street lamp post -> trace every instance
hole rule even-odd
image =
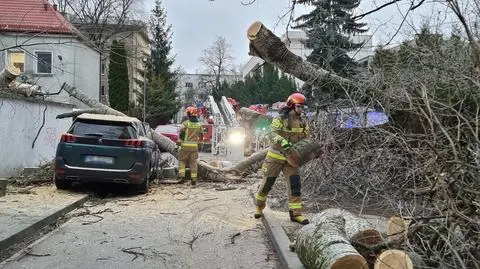
[[[143,61],[145,66],[144,67],[144,81],[143,98],[143,122],[145,122],[146,114],[146,101],[147,83],[146,77],[147,69],[146,65],[147,63],[147,59],[143,59],[145,60]]]

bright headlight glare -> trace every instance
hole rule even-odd
[[[246,136],[242,134],[237,132],[232,132],[229,136],[228,141],[233,144],[240,144],[244,141],[245,137]]]

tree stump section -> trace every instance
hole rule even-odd
[[[408,227],[411,221],[409,221],[397,216],[392,216],[394,217],[389,218],[387,225],[387,236],[389,240],[395,240],[402,241],[406,239],[408,230]]]
[[[375,262],[374,269],[413,269],[414,267],[412,261],[407,253],[403,251],[399,250],[387,250],[382,252]]]

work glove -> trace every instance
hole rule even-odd
[[[283,150],[287,150],[291,148],[293,146],[292,143],[291,144],[288,140],[284,139],[280,142],[280,144]]]
[[[179,152],[181,148],[179,144],[176,144],[174,150],[176,151],[174,152]]]

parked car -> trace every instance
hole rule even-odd
[[[147,193],[149,180],[157,174],[160,155],[160,150],[151,138],[149,128],[136,118],[121,116],[90,114],[81,114],[76,118],[67,132],[63,134],[57,147],[55,163],[55,184],[58,189],[67,189],[75,182],[107,182],[129,184],[134,185],[140,193]]]
[[[180,126],[171,124],[169,125],[158,125],[155,129],[155,131],[167,137],[175,143],[179,140],[180,134]]]

